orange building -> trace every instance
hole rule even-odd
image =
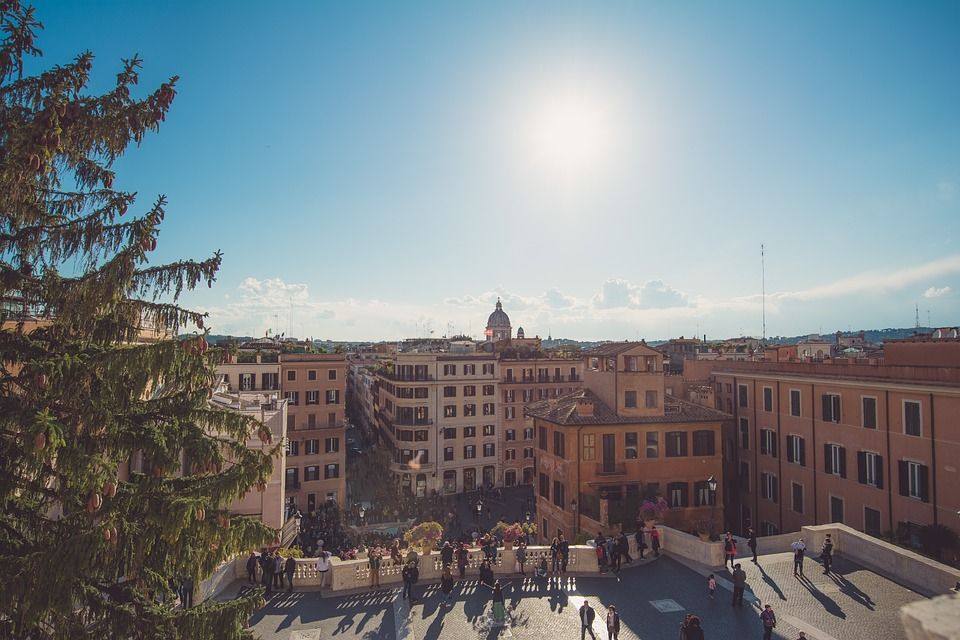
[[[891,532],[916,542],[920,526],[939,522],[957,529],[960,493],[960,340],[947,330],[939,335],[886,342],[882,364],[836,359],[830,362],[718,362],[713,373],[717,407],[732,407],[738,433],[736,515],[741,530],[752,523],[763,534],[796,531],[802,526],[838,522],[876,536]]]
[[[707,526],[716,531],[722,528],[726,490],[723,457],[726,414],[666,396],[663,355],[639,342],[606,344],[584,354],[584,389],[560,398],[534,403],[525,410],[536,430],[537,480],[537,512],[541,539],[549,540],[560,529],[573,539],[582,532],[592,537],[598,529],[605,532],[620,524],[632,529],[641,498],[663,496],[671,507],[667,521],[682,527]],[[707,481],[712,477],[718,482],[716,492],[710,492]],[[729,425],[725,439],[732,441]]]

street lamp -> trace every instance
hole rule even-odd
[[[708,488],[710,492],[711,516],[711,527],[712,530],[716,526],[715,520],[716,492],[718,483],[712,474],[707,480]],[[711,535],[714,532],[711,530]]]
[[[576,499],[572,499],[570,505],[573,512],[573,539],[575,539],[578,533],[578,511],[577,513],[578,505]]]

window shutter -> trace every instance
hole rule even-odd
[[[829,474],[833,473],[832,465],[831,446],[830,444],[824,444],[824,469],[825,473]]]
[[[857,454],[858,478],[858,482],[861,484],[867,484],[866,453],[862,451],[858,451]]]
[[[831,407],[831,396],[824,394],[822,397],[822,419],[825,421],[831,420]]]
[[[847,477],[846,460],[846,447],[839,447],[839,467],[840,465],[839,473],[842,479]]]
[[[794,458],[794,446],[793,441],[796,436],[787,436],[787,448],[788,446],[787,454],[787,461],[791,463],[796,462]]]
[[[875,469],[876,485],[878,489],[882,489],[884,485],[883,484],[883,460],[882,456],[877,455],[879,456],[875,456]]]
[[[840,415],[841,407],[841,399],[839,395],[832,397],[834,404],[833,418],[835,422],[840,423],[841,421],[841,413]]]
[[[798,436],[799,444],[799,462],[801,466],[805,466],[805,440]]]
[[[778,435],[771,429],[771,456],[775,458],[777,457],[777,453]]]
[[[688,440],[686,432],[681,432],[681,437],[680,441],[681,443],[681,447],[680,456],[688,456],[688,445],[687,440]]]
[[[920,465],[919,469],[920,491],[920,497],[923,502],[929,502],[929,478],[928,474],[929,468],[925,465]]]
[[[772,484],[773,494],[771,498],[774,503],[778,503],[779,499],[779,480],[775,475],[772,479]]]
[[[899,492],[901,496],[909,496],[909,466],[906,461],[900,460],[898,462],[899,484]]]
[[[760,451],[761,455],[765,455],[768,453],[767,448],[766,430],[761,428],[760,433]]]

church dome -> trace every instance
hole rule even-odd
[[[498,297],[495,311],[491,313],[488,319],[487,326],[488,328],[501,327],[510,327],[511,325],[509,317],[502,309],[502,305]]]

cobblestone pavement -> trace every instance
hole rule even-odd
[[[316,592],[285,594],[275,597],[251,620],[255,630],[266,640],[312,640],[323,638],[405,640],[528,638],[539,640],[577,639],[580,627],[576,612],[585,597],[597,611],[594,630],[598,640],[608,640],[604,623],[607,605],[616,605],[622,619],[621,640],[676,640],[679,625],[687,612],[701,616],[708,640],[759,640],[762,636],[757,609],[748,602],[743,608],[730,607],[731,593],[721,588],[713,601],[706,595],[706,579],[696,571],[664,556],[651,564],[625,570],[617,577],[567,578],[562,584],[530,579],[512,579],[507,590],[508,626],[492,625],[490,591],[469,579],[455,588],[451,602],[445,603],[437,585],[418,585],[421,601],[410,607],[399,596],[399,589],[337,597],[322,597]],[[806,586],[793,577],[789,554],[761,557],[760,567],[744,562],[750,587],[779,614],[780,622],[773,636],[779,640],[795,640],[801,627],[814,640],[892,640],[904,637],[896,615],[901,605],[919,598],[918,594],[838,558],[836,579],[821,574],[818,566],[807,563],[812,585]]]

